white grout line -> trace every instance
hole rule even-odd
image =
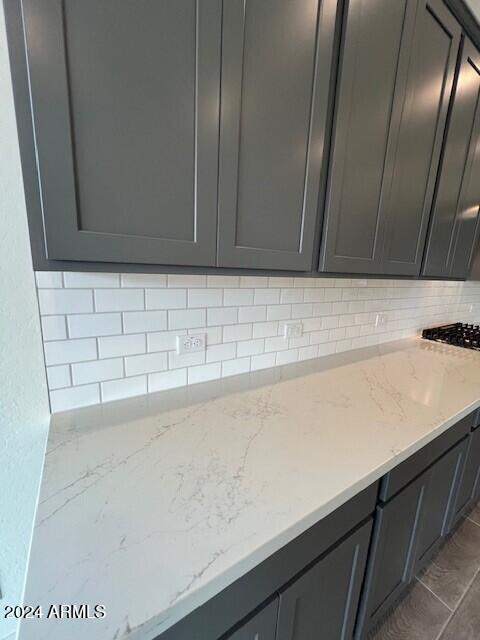
[[[454,610],[436,594],[433,590],[418,577],[416,577],[416,580],[426,589],[443,605],[451,612],[452,612],[453,614]]]

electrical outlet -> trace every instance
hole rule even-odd
[[[303,334],[303,323],[299,322],[300,323],[288,323],[284,324],[284,339],[295,338],[300,338]]]
[[[385,313],[377,313],[375,322],[375,326],[377,327],[384,326],[386,325],[388,321],[387,314]]]
[[[196,352],[200,352],[205,351],[206,347],[206,334],[196,334],[194,335],[180,335],[176,337],[176,350],[177,354],[182,354]]]

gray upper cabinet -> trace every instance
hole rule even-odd
[[[320,271],[401,275],[419,275],[443,135],[453,81],[460,36],[459,25],[440,0],[349,0],[344,25],[344,40],[337,94],[337,108],[320,264]]]
[[[448,131],[445,142],[441,170],[432,214],[432,218],[423,270],[424,276],[464,278],[468,275],[478,232],[480,191],[480,55],[469,40],[465,40],[452,104]]]
[[[276,640],[311,640],[316,637],[325,640],[348,640],[352,638],[366,562],[372,525],[370,520],[331,551],[302,576],[281,592]]]
[[[227,0],[223,6],[219,189],[219,231],[218,266],[304,270],[312,270],[321,170],[324,157],[324,141],[331,72],[332,50],[338,0]]]
[[[221,0],[80,0],[22,0],[23,14],[47,255],[49,259],[195,265],[214,265],[216,253],[216,224],[221,25]]]

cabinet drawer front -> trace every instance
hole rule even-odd
[[[444,148],[440,177],[432,213],[431,225],[423,272],[427,276],[444,276],[467,277],[473,250],[475,246],[478,223],[478,206],[480,196],[480,55],[467,39],[464,44],[452,105],[449,125]]]
[[[351,638],[355,621],[360,591],[362,584],[372,525],[371,520],[349,536],[301,577],[281,593],[276,640],[310,640],[319,636],[324,640],[337,640]]]
[[[384,221],[387,228],[383,273],[406,275],[418,275],[420,271],[435,182],[449,103],[453,84],[457,55],[460,42],[461,27],[440,0],[421,0],[417,11],[415,31],[406,78],[404,99],[392,116],[392,128],[396,131],[391,149],[393,157],[391,184],[386,186]]]
[[[48,258],[54,259],[173,264],[214,265],[216,249],[216,207],[221,0],[147,0],[139,4],[126,0],[64,0],[22,0],[32,101]]]
[[[308,270],[312,268],[313,252],[330,80],[332,51],[337,5],[336,0],[228,0],[223,8],[222,81],[219,186],[219,266]]]

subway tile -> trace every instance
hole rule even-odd
[[[159,311],[149,311],[127,312],[123,313],[123,319],[124,333],[131,333],[152,332],[164,330],[167,328],[167,313],[164,309]]]
[[[173,369],[194,366],[206,363],[205,362],[205,352],[197,352],[181,354],[177,354],[176,352],[168,352],[168,363],[169,369]]]
[[[97,337],[109,335],[113,335],[122,333],[121,313],[98,313],[92,314],[69,315],[67,319],[69,335],[70,338]]]
[[[240,276],[240,287],[250,288],[261,287],[268,287],[268,277],[252,276]]]
[[[217,307],[223,304],[223,289],[203,289],[199,288],[197,289],[188,289],[188,307],[194,308],[213,307]]]
[[[94,289],[101,288],[111,288],[118,287],[120,283],[120,279],[119,274],[105,273],[95,273],[73,272],[65,272],[64,274],[65,288],[90,288]]]
[[[281,304],[279,305],[269,305],[267,308],[267,320],[276,320],[291,319],[292,315],[292,305],[288,304]]]
[[[123,366],[123,358],[117,358],[115,359],[99,360],[75,364],[72,365],[73,385],[80,385],[114,379],[123,377],[124,373]]]
[[[199,366],[195,366],[188,368],[188,384],[194,384],[204,382],[211,380],[218,379],[221,374],[221,363],[216,363],[212,364],[208,364]]]
[[[46,341],[67,339],[66,321],[65,316],[61,315],[62,316],[46,316],[41,318],[43,340]]]
[[[206,275],[175,274],[169,274],[168,277],[168,287],[174,287],[195,288],[193,287],[206,288]]]
[[[218,308],[209,308],[207,311],[207,325],[211,326],[214,325],[227,325],[236,324],[238,321],[238,308],[226,308],[220,307]]]
[[[189,310],[168,310],[168,327],[170,330],[177,329],[187,329],[201,327],[206,324],[206,314],[204,309]],[[222,324],[214,322],[213,324]]]
[[[109,358],[140,354],[146,352],[146,336],[142,334],[128,335],[105,337],[98,338],[99,356],[101,358]]]
[[[292,288],[294,284],[294,278],[286,277],[270,277],[268,285],[269,287],[282,288]]]
[[[328,342],[329,338],[329,332],[328,330],[325,330],[321,331],[315,331],[309,334],[310,336],[310,344],[313,345],[317,345],[323,343]]]
[[[130,273],[121,275],[121,287],[126,288],[163,288],[167,286],[167,276],[159,274],[150,274]]]
[[[332,313],[332,303],[330,302],[321,302],[319,303],[315,303],[313,306],[313,316],[324,316],[328,315]]]
[[[267,306],[249,306],[247,307],[241,307],[239,310],[239,323],[248,323],[252,322],[265,321],[267,317]]]
[[[240,342],[237,345],[237,357],[244,357],[259,354],[264,352],[264,339],[258,339],[256,340],[252,340]]]
[[[100,289],[95,291],[95,307],[97,312],[131,311],[144,309],[144,291],[137,289]]]
[[[297,288],[287,288],[285,289],[281,289],[280,300],[280,304],[291,303],[299,303],[303,302],[304,296],[304,290]]]
[[[310,288],[304,290],[304,302],[320,302],[325,299],[326,291],[321,288]],[[331,290],[326,290],[329,291]]]
[[[280,301],[280,290],[275,288],[268,288],[258,289],[258,288],[254,290],[254,305],[259,305],[266,304],[264,305],[274,304],[278,304]]]
[[[279,351],[288,349],[288,341],[282,336],[278,336],[274,337],[270,337],[265,339],[265,352]]]
[[[223,340],[225,343],[238,341],[242,340],[246,340],[252,338],[252,324],[237,324],[235,325],[225,326],[223,330]]]
[[[138,376],[136,377],[126,378],[119,380],[104,382],[101,384],[102,394],[102,401],[107,402],[142,395],[147,393],[147,376]]]
[[[56,341],[45,343],[44,347],[45,351],[45,361],[48,366],[53,365],[79,362],[97,359],[96,339],[79,339],[77,340],[70,340]]]
[[[186,332],[190,335],[204,334],[206,337],[206,341],[207,347],[213,345],[222,343],[223,337],[223,327],[219,326],[214,326],[210,327],[205,327],[190,329]]]
[[[298,351],[298,357],[299,361],[317,358],[318,354],[318,345],[311,345],[309,346],[301,347]]]
[[[253,371],[268,368],[275,366],[275,353],[267,353],[269,354],[264,354],[252,356],[251,361],[251,370]]]
[[[317,318],[313,317],[311,318],[307,318],[303,320],[303,328],[305,332],[316,331],[321,330],[323,327],[324,318]]]
[[[224,306],[242,306],[253,305],[254,295],[253,289],[246,289],[238,288],[230,289],[228,288],[224,290]]]
[[[93,312],[93,302],[92,291],[78,291],[62,289],[40,289],[38,293],[40,312],[43,315],[58,315],[63,314]]]
[[[256,323],[253,326],[253,338],[265,338],[279,335],[278,334],[279,328],[279,323],[276,321],[270,321],[266,322]]]
[[[290,338],[288,341],[288,346],[290,349],[294,348],[298,348],[308,346],[310,343],[310,339],[309,334],[304,334],[303,336],[294,338]]]
[[[147,289],[145,293],[146,307],[147,310],[165,309],[184,309],[187,305],[187,291],[183,289]]]
[[[58,365],[56,366],[51,366],[46,368],[47,374],[48,386],[51,391],[71,386],[72,382],[71,383],[70,368],[68,365]]]
[[[185,330],[179,330],[175,331],[165,331],[147,334],[147,338],[148,352],[165,351],[176,349],[176,339],[178,335],[184,335],[188,332]]]
[[[228,360],[232,359],[236,357],[236,343],[225,343],[221,344],[213,345],[207,348],[206,355],[206,359],[207,363],[215,362],[224,360]]]
[[[289,364],[298,361],[299,354],[298,353],[298,349],[289,349],[282,352],[278,352],[276,355],[276,365],[280,366],[281,365]]]
[[[292,319],[298,319],[311,317],[313,314],[313,305],[310,303],[303,304],[292,304]]]
[[[168,365],[167,352],[159,352],[157,353],[152,353],[141,355],[125,357],[125,362],[126,376],[135,376],[148,373],[160,372],[166,369]]]
[[[187,383],[187,368],[151,374],[148,377],[148,390],[151,392],[162,391],[168,389],[185,386]]]
[[[86,386],[74,387],[53,391],[50,393],[51,407],[53,413],[91,405],[100,403],[100,392],[98,384],[84,385]]]
[[[37,288],[41,289],[42,288],[52,289],[55,288],[63,288],[63,276],[62,272],[36,272],[36,278]]]
[[[222,362],[222,369],[221,373],[222,377],[226,377],[246,373],[250,371],[250,357],[245,357]]]
[[[207,287],[220,288],[226,288],[239,287],[239,276],[215,275],[207,275]]]

